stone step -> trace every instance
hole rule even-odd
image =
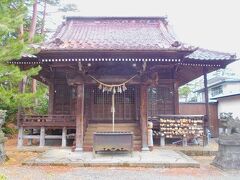
[[[114,131],[118,132],[116,131],[130,132],[130,131],[141,132],[139,128],[130,128],[126,127],[124,128],[114,128]],[[112,128],[104,127],[100,127],[102,128],[87,128],[87,131],[95,132],[98,131],[107,131],[112,132],[113,131]]]
[[[135,145],[141,145],[142,141],[141,143],[141,140],[134,140],[133,143]],[[92,145],[93,143],[93,141],[84,141],[83,145]]]
[[[93,135],[89,135],[84,137],[84,141],[88,141],[91,140],[92,142],[93,138]],[[139,135],[137,136],[133,136],[133,140],[141,140],[141,136]]]
[[[106,126],[111,127],[112,127],[112,123],[90,123],[89,122],[88,127],[108,127]],[[141,126],[137,123],[115,123],[114,125],[117,127],[127,126],[128,127],[136,127]]]
[[[101,130],[87,130],[85,133],[85,135],[90,134],[92,134],[96,132],[113,132],[106,129],[105,130],[103,129]],[[120,131],[116,130],[115,132],[132,132],[134,134],[139,135],[142,133],[138,130],[118,130]]]

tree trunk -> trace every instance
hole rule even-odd
[[[47,4],[46,0],[44,0],[44,7],[42,21],[41,34],[42,36],[44,33],[45,22],[46,14],[46,10]]]
[[[37,0],[34,0],[33,9],[33,11],[31,23],[29,34],[29,42],[32,42],[33,40],[33,36],[34,38],[36,28],[37,20]]]
[[[35,34],[37,21],[37,2],[38,4],[37,0],[34,0],[33,9],[33,11],[31,23],[29,34],[29,42],[31,43],[33,40]],[[37,85],[37,84],[35,79],[32,79],[32,93],[36,93]],[[35,105],[37,105],[37,101],[35,99]]]

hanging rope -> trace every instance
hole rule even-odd
[[[126,85],[126,84],[137,76],[137,74],[133,76],[127,80],[119,84],[107,84],[102,82],[94,77],[90,75],[88,76],[90,77],[96,81],[99,85],[98,88],[104,92],[104,91],[111,92],[114,94],[118,92],[121,93],[127,90]]]

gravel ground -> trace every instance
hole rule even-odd
[[[165,169],[159,168],[84,168],[78,167],[56,166],[22,166],[21,163],[27,159],[37,156],[39,154],[36,152],[20,152],[16,151],[16,144],[15,140],[9,140],[6,145],[7,154],[9,159],[6,163],[0,166],[0,180],[1,180],[1,174],[8,178],[6,179],[13,180],[76,180],[111,180],[134,180],[149,179],[153,180],[158,179],[185,179],[183,180],[192,179],[202,179],[206,180],[210,179],[214,179],[218,180],[225,179],[231,180],[232,179],[240,180],[240,171],[223,171],[211,165],[210,164],[214,157],[208,156],[200,156],[192,157],[196,160],[200,162],[200,168],[170,168],[172,169],[164,168]]]
[[[212,168],[208,169],[203,168],[197,169],[190,168],[184,169],[162,169],[154,168],[156,169],[148,168],[87,168],[82,168],[60,167],[52,167],[48,166],[44,167],[28,167],[2,167],[0,170],[0,174],[6,175],[7,179],[18,180],[53,180],[70,180],[68,179],[75,180],[83,179],[86,180],[111,180],[115,179],[124,180],[129,179],[127,180],[154,179],[185,179],[183,180],[192,179],[205,179],[203,180],[212,179],[220,180],[223,179],[239,179],[240,172],[223,172]]]

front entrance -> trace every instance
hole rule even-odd
[[[111,113],[112,105],[112,93],[110,92],[104,92],[101,90],[96,86],[86,86],[85,89],[85,106],[86,118],[87,118],[89,122],[95,122],[104,123],[104,122],[108,123],[112,122],[112,111]],[[126,91],[121,93],[117,92],[115,95],[115,121],[116,123],[129,122],[135,122],[140,119],[139,118],[139,88],[136,86],[127,86],[127,90]]]

